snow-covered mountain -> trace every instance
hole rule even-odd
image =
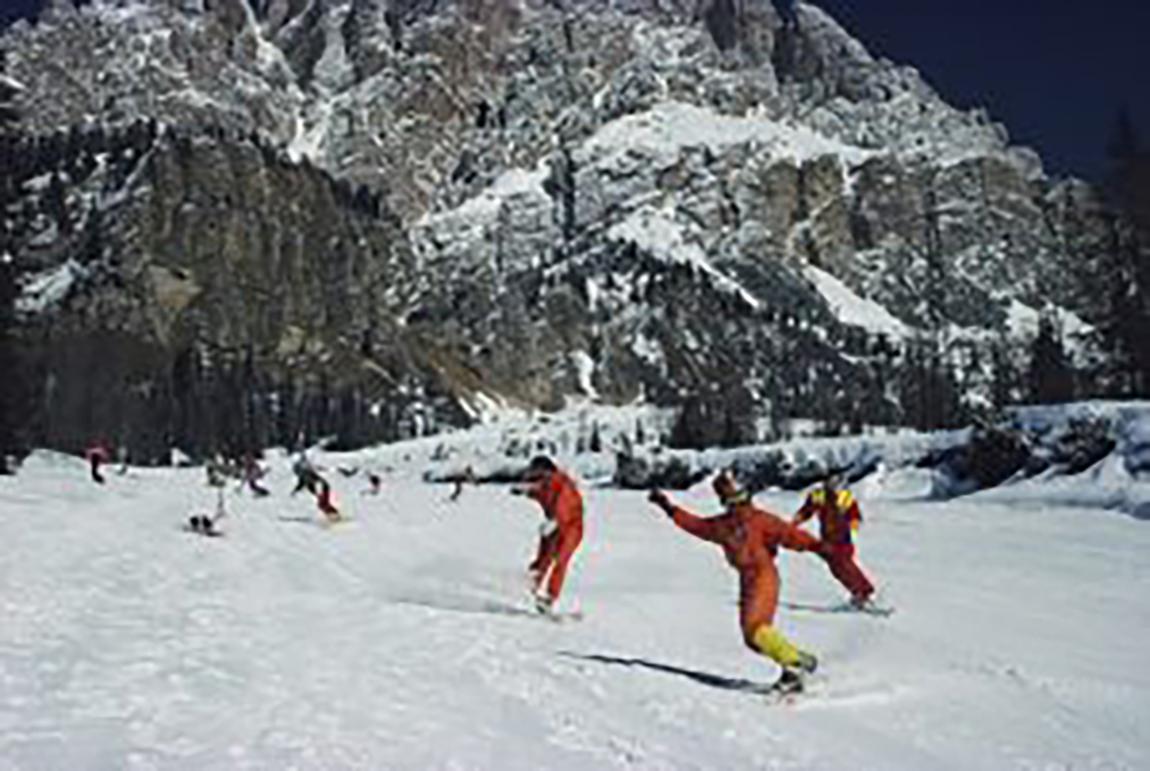
[[[942,388],[981,405],[1010,390],[1021,360],[1013,349],[1035,335],[1041,310],[1055,317],[1070,342],[1085,335],[1100,311],[1092,266],[1108,235],[1104,214],[1089,187],[1047,178],[1035,153],[1011,145],[1005,130],[981,113],[953,109],[911,68],[875,58],[815,4],[798,4],[798,27],[786,24],[767,0],[580,2],[321,0],[97,0],[77,10],[58,0],[37,25],[17,24],[2,37],[10,74],[26,86],[17,99],[25,130],[33,135],[114,131],[154,120],[137,167],[101,181],[99,156],[61,139],[60,159],[21,143],[13,152],[33,158],[7,188],[11,251],[35,272],[31,288],[61,287],[60,274],[113,274],[132,317],[113,323],[93,308],[91,282],[69,282],[29,336],[64,349],[80,335],[115,331],[112,361],[140,359],[133,347],[149,350],[147,367],[110,364],[108,379],[171,392],[176,362],[189,357],[246,362],[260,376],[314,396],[327,376],[361,413],[378,414],[384,400],[401,405],[381,423],[457,422],[495,402],[554,406],[573,396],[677,404],[690,397],[708,399],[741,419],[804,415],[889,422],[909,419]],[[84,228],[61,228],[61,221],[90,222],[94,210],[109,241],[82,257]],[[155,272],[205,288],[165,306]],[[134,432],[132,418],[107,414],[77,431]],[[49,365],[58,389],[86,403],[77,375]],[[279,255],[285,251],[329,267],[285,272]],[[340,188],[333,214],[308,204],[323,187]],[[930,385],[922,372],[936,359],[957,383]],[[374,224],[342,224],[344,212],[370,210]],[[141,212],[201,212],[185,221]],[[315,356],[287,360],[309,339]],[[208,276],[245,276],[244,284],[211,281]],[[289,169],[287,187],[275,182],[275,168]]]

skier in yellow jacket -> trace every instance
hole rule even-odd
[[[792,521],[797,527],[817,515],[819,522],[821,539],[826,546],[821,554],[834,576],[851,594],[851,604],[859,608],[865,607],[876,589],[856,561],[853,537],[861,525],[862,517],[857,501],[849,490],[842,489],[842,472],[833,471],[828,474],[819,487],[811,491]]]

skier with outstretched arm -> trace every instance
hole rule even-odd
[[[532,577],[537,611],[549,614],[560,595],[570,562],[582,540],[583,532],[583,500],[575,482],[557,467],[549,457],[540,456],[532,459],[527,472],[526,485],[512,488],[512,493],[529,497],[538,502],[542,508],[545,519],[540,531],[540,538],[536,557],[528,568]]]
[[[842,473],[836,470],[828,473],[820,486],[808,495],[791,522],[798,527],[813,517],[818,516],[821,539],[826,546],[822,554],[832,574],[851,594],[851,606],[860,609],[866,609],[875,590],[871,581],[856,562],[853,537],[861,525],[862,517],[858,503],[850,491],[842,488]]]
[[[779,548],[820,553],[824,545],[818,539],[777,516],[752,506],[749,494],[740,488],[729,472],[721,472],[714,481],[713,488],[725,510],[723,514],[711,517],[700,517],[672,503],[666,494],[658,490],[650,491],[649,500],[663,510],[678,527],[699,538],[722,546],[728,563],[739,573],[740,591],[740,623],[745,644],[752,650],[773,660],[782,667],[782,674],[774,687],[777,692],[788,693],[802,691],[804,675],[815,671],[818,661],[813,654],[799,649],[773,625],[779,594],[779,574],[774,561]]]
[[[295,495],[302,490],[306,490],[314,495],[319,495],[319,490],[321,479],[317,468],[313,465],[305,452],[301,452],[297,460],[293,465],[293,471],[296,475],[297,483],[290,495]]]

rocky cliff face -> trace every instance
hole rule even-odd
[[[453,422],[493,399],[551,407],[574,395],[611,400],[718,400],[733,422],[791,414],[901,420],[938,388],[916,374],[927,359],[951,362],[944,389],[985,401],[1010,349],[1034,334],[1040,310],[1052,304],[1068,335],[1088,331],[1095,305],[1087,301],[1092,261],[1106,241],[1105,218],[1089,188],[1047,179],[1035,154],[1010,145],[1005,130],[982,114],[949,107],[913,69],[874,58],[815,5],[798,4],[798,27],[786,26],[767,0],[701,0],[556,3],[539,0],[97,0],[78,12],[59,2],[37,26],[17,25],[2,38],[11,73],[28,87],[20,96],[25,131],[42,136],[69,126],[125,126],[145,118],[160,127],[125,172],[115,162],[92,173],[121,175],[118,186],[57,173],[66,199],[98,184],[117,204],[96,206],[115,244],[83,260],[85,226],[50,240],[29,212],[45,198],[33,175],[9,182],[11,199],[22,201],[11,249],[44,278],[77,262],[107,264],[108,286],[82,280],[40,316],[50,360],[115,319],[122,336],[100,346],[142,373],[162,371],[188,350],[225,351],[272,381],[301,370],[372,391],[371,403],[425,404],[420,390],[442,395],[438,415]],[[106,420],[94,418],[73,432],[110,429]],[[58,389],[79,381],[73,371],[51,380]]]
[[[18,254],[30,276],[18,305],[28,323],[23,335],[35,375],[44,383],[37,414],[39,436],[52,445],[75,447],[97,435],[131,444],[141,459],[159,459],[173,442],[191,452],[295,441],[297,435],[344,434],[349,441],[388,438],[428,421],[443,382],[417,338],[399,325],[396,311],[408,305],[402,278],[410,274],[412,258],[398,222],[376,195],[340,182],[306,163],[299,165],[274,148],[215,129],[199,136],[137,123],[121,133],[78,132],[3,146],[19,194],[9,206],[8,246]],[[446,418],[461,419],[449,398],[439,410]]]

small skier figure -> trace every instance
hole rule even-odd
[[[375,472],[369,474],[369,489],[365,491],[365,494],[377,496],[382,492],[382,478]]]
[[[221,488],[218,495],[216,512],[214,516],[210,516],[201,514],[190,516],[188,523],[188,527],[191,531],[201,535],[215,537],[223,535],[216,528],[216,524],[227,515],[224,502],[224,490]]]
[[[227,469],[222,457],[217,452],[208,462],[205,467],[208,485],[217,488],[221,488],[226,485]]]
[[[545,456],[537,456],[529,465],[526,477],[527,485],[512,487],[512,494],[527,496],[537,501],[542,508],[545,519],[541,527],[537,554],[529,567],[537,610],[541,613],[550,613],[560,595],[569,564],[582,539],[583,533],[583,500],[575,482],[557,467],[551,459]]]
[[[293,471],[296,475],[297,479],[297,483],[291,494],[293,496],[302,490],[306,489],[314,495],[318,495],[319,488],[319,484],[322,480],[316,468],[307,457],[306,452],[302,452],[293,467]]]
[[[452,502],[456,502],[460,497],[463,491],[464,484],[469,484],[473,485],[477,484],[477,479],[472,467],[468,466],[462,476],[456,477],[453,491],[449,499]]]
[[[794,693],[803,690],[804,675],[815,672],[818,662],[813,654],[799,649],[773,625],[779,594],[779,575],[774,561],[780,546],[791,550],[819,552],[823,546],[818,539],[775,515],[752,506],[749,494],[740,488],[728,472],[721,472],[712,486],[726,512],[720,515],[703,519],[673,504],[666,494],[658,490],[650,491],[649,500],[663,510],[678,527],[697,537],[717,544],[723,548],[727,561],[739,574],[740,596],[739,600],[740,620],[744,642],[750,649],[775,661],[782,669],[782,675],[771,689],[779,693]]]
[[[120,464],[120,467],[117,472],[118,476],[123,476],[127,474],[129,469],[129,454],[126,446],[121,445],[117,451],[117,458]]]
[[[243,477],[241,485],[246,485],[256,497],[265,497],[270,495],[270,491],[259,483],[262,477],[266,475],[266,471],[259,463],[253,454],[249,452],[244,454],[243,463]]]
[[[859,609],[866,608],[875,589],[872,583],[856,562],[853,535],[861,526],[862,516],[857,502],[850,490],[842,489],[843,475],[841,470],[833,470],[828,473],[820,487],[810,493],[792,520],[793,524],[800,525],[817,515],[819,523],[821,539],[826,546],[823,556],[832,574],[851,594],[851,605]]]
[[[342,516],[339,510],[335,505],[332,499],[332,492],[330,484],[324,479],[317,474],[315,483],[316,487],[316,499],[318,507],[331,524],[342,520]]]
[[[101,473],[100,469],[102,465],[109,462],[111,455],[106,442],[99,440],[86,450],[85,456],[89,464],[91,477],[93,481],[99,484],[104,484],[106,480]]]

